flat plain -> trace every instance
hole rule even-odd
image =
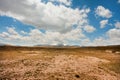
[[[0,80],[120,80],[120,46],[109,46],[103,47],[105,46],[97,47],[71,47],[53,47],[47,46],[49,47],[44,46],[40,47],[27,47],[9,46],[1,46],[0,49]]]

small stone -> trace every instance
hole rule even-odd
[[[76,74],[75,76],[76,78],[80,78],[80,76]]]

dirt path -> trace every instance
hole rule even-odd
[[[51,58],[50,56],[46,56],[47,58],[43,60],[31,60],[27,59],[9,60],[1,60],[0,63],[0,80],[14,79],[23,80],[57,80],[119,80],[116,73],[113,72],[103,68],[98,65],[105,63],[109,63],[110,61],[107,60],[94,57],[87,56],[81,57],[79,57],[75,55],[56,55]],[[39,56],[37,55],[32,55],[31,54],[27,56]]]

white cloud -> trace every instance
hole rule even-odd
[[[7,28],[7,32],[4,32],[0,33],[0,38],[3,38],[4,40],[13,44],[24,45],[30,45],[47,44],[51,45],[56,44],[74,44],[77,42],[78,45],[80,45],[80,43],[87,43],[88,38],[87,38],[83,32],[83,30],[84,30],[89,33],[94,31],[95,29],[93,26],[89,25],[88,18],[87,19],[89,11],[90,13],[90,8],[78,9],[79,8],[73,9],[69,7],[72,3],[71,4],[71,0],[58,0],[58,2],[62,3],[59,5],[55,5],[51,2],[46,2],[48,3],[41,2],[41,0],[11,0],[13,1],[5,0],[1,0],[0,3],[0,15],[3,15],[12,17],[26,24],[32,25],[35,26],[35,29],[33,29],[28,32],[26,32],[22,30],[18,32],[16,30],[14,27],[9,27]],[[43,33],[38,29],[44,29],[45,31],[45,33]],[[77,25],[78,26],[74,29],[73,30],[73,25]],[[86,41],[82,42],[84,38],[84,40]],[[67,4],[67,8],[66,6]]]
[[[96,39],[92,42],[91,42],[90,46],[100,46],[113,45],[119,45],[120,43],[120,38],[107,38],[107,39],[103,37],[97,37],[99,38],[94,38]]]
[[[95,31],[96,30],[93,26],[87,25],[86,26],[85,25],[83,29],[87,32],[90,33]]]
[[[2,34],[0,34],[0,37],[3,38],[7,39],[8,40],[16,40],[20,38],[21,38],[20,34],[16,31],[14,27],[7,27],[6,30],[7,28],[7,32],[2,32]]]
[[[21,32],[22,34],[26,34],[28,33],[22,30]]]
[[[88,43],[88,45],[93,46],[100,46],[113,45],[120,45],[120,33],[119,22],[116,22],[115,24],[115,28],[110,29],[102,36],[97,37],[92,41]]]
[[[46,33],[42,33],[41,31],[37,29],[33,29],[28,32],[22,31],[20,31],[20,33],[17,32],[14,27],[10,27],[12,28],[7,28],[7,32],[4,32],[0,33],[0,38],[2,38],[6,41],[12,43],[10,44],[25,45],[35,45],[42,44],[40,45],[45,44],[51,45],[56,44],[70,44],[72,42],[79,42],[78,46],[79,44],[80,46],[80,44],[82,40],[82,39],[86,39],[87,38],[83,33],[81,29],[74,29],[69,32],[68,32],[64,34],[60,33],[61,32],[56,32],[46,31]],[[27,33],[27,35],[25,35],[19,34],[22,32]],[[13,33],[16,32],[16,34]]]
[[[115,27],[120,29],[120,22],[116,22],[115,25]]]
[[[120,3],[120,0],[118,0],[118,3]]]
[[[106,9],[102,6],[98,6],[96,10],[95,11],[96,15],[100,16],[104,18],[108,18],[112,17],[112,12],[108,9]]]
[[[5,38],[9,37],[9,33],[5,32],[1,32],[3,33],[1,34],[0,35],[1,38]]]
[[[34,26],[39,29],[44,29],[50,31],[55,31],[65,33],[72,30],[72,26],[75,25],[81,25],[85,24],[87,25],[89,24],[87,18],[88,14],[90,11],[90,9],[89,8],[85,9],[79,9],[81,10],[77,9],[79,8],[73,9],[69,7],[67,7],[63,5],[55,5],[51,2],[44,3],[39,0],[11,0],[13,1],[7,0],[0,0],[0,15],[4,15],[12,17],[26,24],[29,24]],[[69,2],[71,1],[69,0],[59,0],[59,1],[64,3]]]
[[[89,41],[91,40],[86,36],[83,33],[82,29],[77,28],[72,30],[71,31],[64,34],[63,34],[59,32],[55,32],[47,31],[44,33],[43,34],[40,30],[36,29],[33,29],[28,32],[22,31],[24,32],[28,35],[24,35],[20,34],[21,32],[21,30],[19,34],[14,27],[8,28],[10,27],[8,27],[6,32],[4,32],[0,33],[0,38],[1,38],[5,41],[10,43],[8,44],[22,45],[26,45],[30,46],[35,45],[45,45],[43,44],[50,45],[59,45],[57,44],[66,45],[75,45],[75,44],[83,46],[96,46],[111,45],[116,45],[120,44],[120,29],[116,28],[110,29],[104,36],[95,38],[93,41]],[[15,32],[16,34],[13,33]]]
[[[95,38],[93,42],[92,41],[91,45],[96,46],[103,46],[108,45],[108,40],[107,40],[103,37],[97,37],[99,38]]]
[[[111,39],[115,38],[119,39],[118,38],[120,39],[120,29],[118,29],[112,28],[114,29],[110,29],[107,33],[108,35]]]
[[[114,28],[109,30],[108,30],[105,35],[94,39],[92,43],[89,45],[94,46],[98,46],[111,45],[119,45],[120,43],[120,29]]]
[[[100,21],[100,28],[104,28],[108,23],[108,20],[104,20]]]
[[[8,28],[10,27],[7,27],[8,33],[14,35],[18,35],[18,33],[16,32],[14,27]]]

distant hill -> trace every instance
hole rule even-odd
[[[0,46],[14,46],[10,44],[0,43]]]
[[[4,43],[0,43],[0,46],[4,46],[5,44]]]
[[[42,45],[33,45],[36,47],[81,47],[77,45],[72,45],[60,44],[52,45],[44,44]]]

